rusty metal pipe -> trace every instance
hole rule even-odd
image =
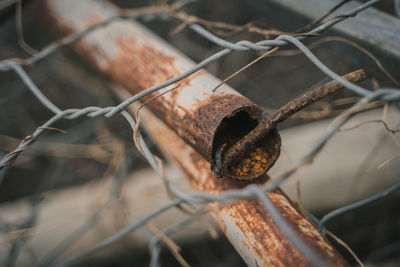
[[[218,95],[212,90],[220,85],[220,81],[202,69],[196,73],[180,81],[179,88],[161,96],[148,104],[151,109],[209,162],[215,175],[219,178],[224,176],[240,180],[252,180],[263,176],[278,158],[280,153],[281,139],[276,127],[278,123],[303,107],[302,103],[310,104],[328,93],[343,87],[335,81],[333,86],[323,87],[292,101],[270,116],[263,118],[262,109],[226,85],[220,86]],[[62,31],[69,33],[81,32],[91,26],[101,24],[103,28],[90,33],[76,44],[77,50],[90,59],[93,64],[135,95],[152,86],[162,83],[191,69],[195,66],[193,62],[135,22],[128,23],[122,20],[109,24],[102,23],[123,14],[116,7],[103,2],[93,1],[64,1],[56,0],[47,2],[47,7],[51,18]],[[357,82],[355,78],[362,75],[350,75],[350,81]],[[155,92],[142,100],[148,99],[159,93]]]
[[[220,227],[235,248],[249,266],[311,266],[307,260],[284,235],[259,200],[242,200],[226,206],[210,205],[210,211]],[[217,194],[225,190],[242,188],[247,185],[244,181],[237,181],[230,179],[216,179],[210,169],[210,164],[205,159],[153,114],[148,110],[144,110],[141,114],[143,121],[146,130],[156,142],[159,148],[175,163],[182,169],[192,186],[197,190],[206,191],[210,193]],[[345,261],[306,217],[301,212],[279,188],[268,195],[281,214],[290,224],[298,235],[311,248],[334,266],[348,266]]]
[[[178,88],[152,101],[148,105],[152,111],[189,144],[197,150],[211,165],[217,177],[222,177],[221,158],[219,154],[223,146],[230,147],[257,126],[262,119],[262,109],[227,85],[222,85],[216,94],[211,91],[222,82],[203,69],[196,73],[180,81]],[[155,85],[163,82],[193,68],[195,63],[139,24],[133,21],[118,20],[90,33],[75,44],[75,49],[85,57],[101,71],[126,88],[133,94],[138,93]],[[105,2],[95,1],[76,1],[48,0],[46,5],[51,21],[63,33],[74,33],[79,32],[118,14],[118,9],[114,6]],[[264,173],[275,161],[279,156],[281,140],[277,131],[272,131],[270,135],[259,143],[259,147],[268,155],[269,160],[263,164],[258,173],[249,178],[255,178]],[[233,168],[224,168],[224,175],[241,180],[241,175],[227,171]],[[143,100],[149,99],[163,91],[146,96]]]
[[[148,112],[142,114],[144,124],[161,149],[175,162],[180,166],[195,189],[214,193],[245,186],[246,182],[227,179],[216,179],[210,168],[210,162],[215,165],[217,150],[228,140],[234,142],[244,134],[254,129],[262,118],[262,113],[260,108],[225,84],[216,95],[211,90],[221,82],[204,70],[181,81],[178,89],[162,96],[148,105],[157,117]],[[75,48],[100,70],[125,87],[130,95],[166,80],[193,67],[194,63],[136,22],[119,20],[91,33],[76,43]],[[247,264],[251,266],[309,266],[307,261],[284,236],[258,200],[243,200],[224,207],[215,207],[211,210],[220,226]],[[48,0],[46,4],[47,12],[58,29],[66,33],[77,33],[116,14],[116,8],[104,2],[97,1],[59,0]],[[268,194],[281,213],[290,223],[302,239],[311,247],[328,261],[337,266],[345,266],[346,262],[285,195],[279,190]],[[280,137],[276,130],[263,146],[268,148],[268,140],[273,140],[272,155],[279,156]]]

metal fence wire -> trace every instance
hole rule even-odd
[[[277,15],[281,28],[241,17],[246,6],[252,12],[258,12],[252,4],[185,0],[135,3],[96,1],[35,1],[2,0],[0,4],[2,47],[0,66],[2,121],[1,125],[0,200],[1,261],[5,266],[48,265],[66,266],[93,263],[100,265],[125,264],[159,266],[173,264],[201,266],[208,262],[213,265],[247,265],[273,264],[326,266],[353,264],[398,263],[399,241],[398,191],[399,131],[398,102],[400,98],[397,66],[396,47],[382,61],[377,47],[363,46],[348,38],[333,36],[333,28],[371,9],[382,14],[389,12],[396,23],[388,32],[398,39],[400,21],[395,17],[400,1],[326,1],[331,7],[313,19],[290,30],[290,12]],[[160,142],[171,140],[167,132],[145,108],[176,90],[185,91],[185,79],[202,73],[204,68],[224,80],[205,90],[217,94],[225,90],[227,82],[264,109],[258,127],[263,138],[279,125],[283,145],[280,158],[289,159],[285,164],[280,162],[268,172],[270,178],[257,183],[239,181],[239,185],[219,191],[190,189],[179,182],[180,172],[173,172],[166,158],[174,158]],[[109,63],[90,54],[84,60],[68,48],[88,51],[86,38],[107,28],[111,32],[103,33],[105,39],[112,39],[112,26],[118,23],[135,23],[134,18],[160,34],[199,63],[168,79],[151,77],[158,72],[147,67],[145,75],[151,81],[163,80],[136,93],[128,93],[98,72],[108,72],[98,65]],[[212,211],[244,200],[257,199],[283,238],[276,248],[293,246],[296,251],[293,255],[274,255],[275,251],[260,247],[261,254],[238,251],[243,261],[231,250],[232,260],[215,256],[219,252],[201,249],[206,243],[185,246],[185,236],[195,224],[215,238],[216,232],[214,224],[206,215],[212,213],[220,224],[221,217]],[[309,241],[299,234],[289,216],[277,207],[273,195],[282,186],[296,203],[293,207],[302,211],[315,228],[327,239]],[[221,152],[230,153],[228,140],[223,140],[224,144],[208,158],[200,152],[213,165],[214,177],[206,179],[233,181],[228,177],[216,178],[224,163]],[[307,183],[301,173],[303,169],[316,170],[318,178],[340,176],[346,181],[346,192],[336,192],[339,180]],[[327,256],[319,251],[318,242],[331,242],[342,255]],[[111,220],[113,231],[105,231],[105,236],[88,234],[106,220]],[[334,151],[327,145],[342,132],[349,132],[344,138],[344,147]],[[291,154],[290,137],[301,142],[301,152]],[[103,48],[116,54],[114,47],[99,43],[93,55],[101,54]],[[83,19],[94,13],[84,29],[74,16],[81,13]],[[324,195],[318,194],[318,189],[334,197],[333,203],[324,206]],[[337,60],[334,68],[324,63],[344,51],[343,59]],[[242,232],[227,237],[238,249]],[[367,183],[368,169],[377,170],[379,178]],[[53,42],[49,30],[69,34]],[[367,140],[358,154],[352,154],[359,139]],[[359,69],[356,77],[338,74],[334,69],[344,72]],[[318,165],[328,149],[330,166]],[[161,179],[145,180],[153,174],[145,169],[148,164]],[[274,14],[275,1],[262,3]],[[159,218],[168,215],[171,210],[177,210],[179,216],[170,215],[161,223]],[[95,261],[105,251],[112,248],[104,257],[113,260]],[[383,162],[379,151],[382,147],[388,147]],[[265,255],[279,260],[260,263]],[[342,161],[349,161],[349,172],[343,171]],[[125,92],[120,103],[114,91]],[[97,63],[97,71],[88,65],[87,60]],[[171,118],[169,126],[183,127]],[[117,246],[128,247],[129,252],[122,253]],[[311,89],[308,94],[302,94],[301,86]],[[32,48],[44,43],[50,43],[38,50]],[[156,194],[163,194],[164,200],[158,202]],[[142,125],[149,132],[142,137]],[[259,141],[257,136],[248,142],[253,144]],[[187,175],[197,170],[186,170],[179,164]],[[131,254],[146,255],[135,259]],[[131,255],[125,260],[121,258],[125,253]],[[296,262],[298,253],[304,261]],[[45,21],[40,27],[35,20]],[[365,189],[366,193],[355,196],[360,191]],[[152,49],[141,53],[156,53]],[[376,11],[374,4],[384,11]],[[24,88],[28,88],[31,94],[27,95]],[[367,131],[379,133],[370,136]],[[139,212],[129,209],[133,205]],[[140,231],[141,237],[132,234]],[[118,81],[116,74],[110,78]],[[100,42],[95,36],[91,41]],[[318,50],[327,43],[325,50]],[[300,155],[296,161],[289,160]]]

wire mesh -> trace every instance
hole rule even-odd
[[[108,186],[109,192],[105,204],[67,238],[61,241],[42,258],[35,259],[35,248],[28,245],[30,228],[35,228],[38,214],[38,204],[49,200],[36,196],[28,198],[30,214],[22,224],[12,225],[4,220],[0,220],[1,229],[5,236],[10,236],[10,248],[5,254],[4,261],[7,266],[15,265],[19,254],[26,253],[38,267],[52,264],[85,233],[95,226],[105,211],[113,208],[121,212],[129,223],[114,234],[88,248],[82,250],[57,262],[58,266],[72,265],[105,248],[120,242],[130,234],[145,225],[147,229],[144,234],[149,242],[150,266],[160,266],[161,262],[160,255],[163,245],[167,246],[181,265],[188,264],[171,242],[169,236],[196,221],[195,216],[188,216],[180,222],[176,222],[161,230],[151,225],[154,218],[183,204],[190,204],[194,207],[192,212],[200,216],[205,213],[204,204],[217,202],[226,203],[246,198],[258,198],[283,233],[308,260],[312,264],[318,266],[330,265],[297,236],[291,227],[279,213],[265,193],[274,190],[285,181],[293,178],[298,170],[309,164],[318,157],[320,152],[338,131],[354,116],[377,105],[396,108],[400,97],[397,80],[389,74],[393,86],[379,87],[372,90],[346,81],[322,62],[303,42],[324,34],[326,30],[343,21],[353,17],[380,1],[372,0],[361,4],[356,8],[337,15],[325,14],[317,22],[299,33],[288,33],[281,31],[266,31],[254,26],[233,27],[226,24],[220,25],[188,15],[183,10],[194,1],[178,1],[170,5],[163,4],[131,9],[121,9],[118,15],[97,24],[77,34],[73,34],[54,42],[27,58],[23,59],[10,57],[0,61],[0,70],[4,73],[14,72],[33,95],[53,115],[31,133],[22,139],[20,143],[11,149],[7,148],[0,162],[0,183],[4,184],[12,172],[13,165],[22,159],[20,164],[24,164],[23,156],[36,146],[45,146],[44,142],[36,144],[45,132],[60,132],[60,122],[64,120],[79,120],[79,124],[90,133],[86,136],[93,138],[89,131],[96,126],[86,124],[82,118],[104,117],[108,119],[120,114],[133,131],[137,129],[136,120],[125,108],[146,96],[176,83],[212,63],[220,60],[233,52],[268,51],[274,48],[294,47],[304,55],[320,71],[331,79],[335,80],[352,92],[351,96],[357,96],[356,100],[333,121],[331,127],[313,144],[309,147],[291,168],[272,178],[270,183],[261,188],[251,185],[239,190],[231,190],[215,195],[204,192],[183,191],[168,179],[166,183],[167,190],[172,193],[172,199],[143,216],[136,218],[126,210],[119,195],[124,185],[124,177],[128,175],[133,160],[139,158],[140,154],[127,148],[121,140],[110,142],[107,148],[95,148],[105,155],[99,162],[105,163],[109,157],[113,163],[105,171],[104,177],[112,175],[112,182]],[[71,104],[61,102],[57,105],[33,80],[29,74],[42,61],[56,56],[60,49],[77,41],[91,32],[107,25],[118,19],[133,19],[148,21],[167,20],[178,20],[180,26],[175,32],[182,31],[184,26],[198,37],[202,37],[217,47],[218,51],[202,60],[194,68],[171,79],[147,89],[117,104],[95,105],[83,105],[83,108],[60,108]],[[363,208],[396,192],[400,186],[398,182],[386,189],[352,203],[338,207],[325,214],[319,219],[310,213],[310,217],[325,236],[329,233],[326,228],[327,223],[347,212]],[[142,152],[147,162],[159,176],[163,176],[162,165],[158,157],[151,152],[153,147],[139,135],[138,150]],[[250,30],[261,32],[269,38],[258,41],[245,40],[231,41],[224,34]],[[15,106],[20,93],[13,93],[6,91],[1,102]],[[5,9],[13,5],[21,9],[22,1],[3,1],[0,8]],[[383,124],[392,137],[396,139],[397,128],[391,128],[384,119],[377,121]],[[382,164],[387,165],[398,160],[398,153]],[[10,111],[10,116],[17,109],[25,109],[19,105]],[[57,170],[48,170],[53,177],[57,176]],[[107,126],[103,126],[100,131],[107,132]],[[342,1],[338,6],[345,6],[347,1]],[[217,29],[224,30],[220,35]],[[4,85],[9,82],[4,78]],[[81,133],[78,139],[86,134]],[[114,147],[119,144],[120,150]],[[24,125],[20,125],[25,132]],[[75,96],[80,96],[79,91]]]

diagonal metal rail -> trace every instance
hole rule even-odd
[[[221,138],[230,138],[234,141],[253,129],[261,118],[262,112],[257,106],[227,85],[221,86],[216,94],[211,91],[220,84],[220,80],[203,70],[178,82],[179,87],[149,103],[149,107],[159,118],[146,112],[144,119],[147,129],[164,152],[181,167],[195,189],[215,194],[230,189],[243,188],[248,183],[232,180],[227,178],[217,179],[210,169],[210,161],[212,162]],[[87,35],[73,46],[99,70],[127,89],[129,95],[135,94],[194,68],[195,64],[175,49],[134,21],[117,20]],[[267,212],[260,200],[240,200],[225,207],[215,207],[211,210],[221,228],[248,265],[255,266],[310,265],[309,259],[282,233],[281,225]],[[58,29],[65,34],[80,32],[115,15],[116,9],[108,3],[97,1],[70,1],[56,0],[46,2],[46,7],[51,20]],[[344,260],[314,226],[279,189],[268,193],[268,197],[299,238],[318,255],[328,262],[337,266],[346,266]],[[272,153],[279,153],[280,137],[276,130],[268,139],[270,143],[265,144]],[[169,91],[167,87],[163,92]]]

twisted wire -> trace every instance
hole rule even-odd
[[[69,36],[54,44],[47,47],[36,55],[24,60],[4,60],[0,62],[0,71],[6,71],[13,70],[41,103],[55,115],[21,142],[19,146],[0,160],[0,169],[10,165],[17,157],[40,137],[46,129],[62,119],[73,120],[83,116],[92,117],[103,116],[110,118],[120,112],[134,130],[135,122],[132,116],[124,109],[134,102],[149,94],[173,84],[189,76],[207,65],[234,51],[266,51],[278,46],[295,45],[314,64],[327,75],[362,97],[352,108],[352,110],[366,103],[377,100],[390,101],[400,101],[400,90],[393,88],[381,89],[373,92],[344,80],[320,61],[301,41],[322,32],[340,22],[355,15],[381,0],[371,0],[344,14],[334,17],[310,31],[306,35],[298,36],[281,35],[273,40],[265,40],[254,43],[246,40],[233,43],[220,38],[211,33],[201,26],[194,23],[189,26],[190,29],[224,49],[205,59],[190,70],[162,83],[149,88],[127,99],[115,107],[99,107],[93,106],[80,109],[75,108],[62,110],[43,94],[24,70],[21,65],[30,65],[50,55],[62,46],[73,43],[93,31],[110,23],[118,18],[137,17],[143,14],[121,15],[113,16],[102,22],[77,34]],[[177,188],[174,184],[167,180],[167,185],[175,197],[172,201],[142,217],[90,249],[72,256],[60,262],[58,266],[67,266],[118,241],[126,235],[140,227],[153,218],[164,212],[185,202],[189,203],[204,204],[212,202],[221,202],[225,203],[242,199],[255,198],[259,199],[283,233],[312,264],[319,266],[326,266],[330,265],[301,240],[281,215],[265,193],[269,192],[277,188],[282,182],[290,177],[296,170],[294,169],[261,188],[251,185],[239,190],[231,190],[215,195],[204,192],[196,192],[186,193]],[[347,211],[355,209],[382,198],[400,188],[400,184],[396,184],[388,189],[365,199],[332,211],[319,220],[315,219],[324,234],[324,223]],[[345,116],[323,135],[297,162],[301,163],[311,159],[319,152],[341,126],[357,112]],[[153,155],[140,135],[140,145],[150,166],[161,176],[161,171]],[[152,266],[158,266],[160,248],[158,239],[154,237],[150,244],[152,259]],[[149,14],[165,14],[165,10],[152,10]],[[172,228],[164,230],[168,234],[172,232]]]

